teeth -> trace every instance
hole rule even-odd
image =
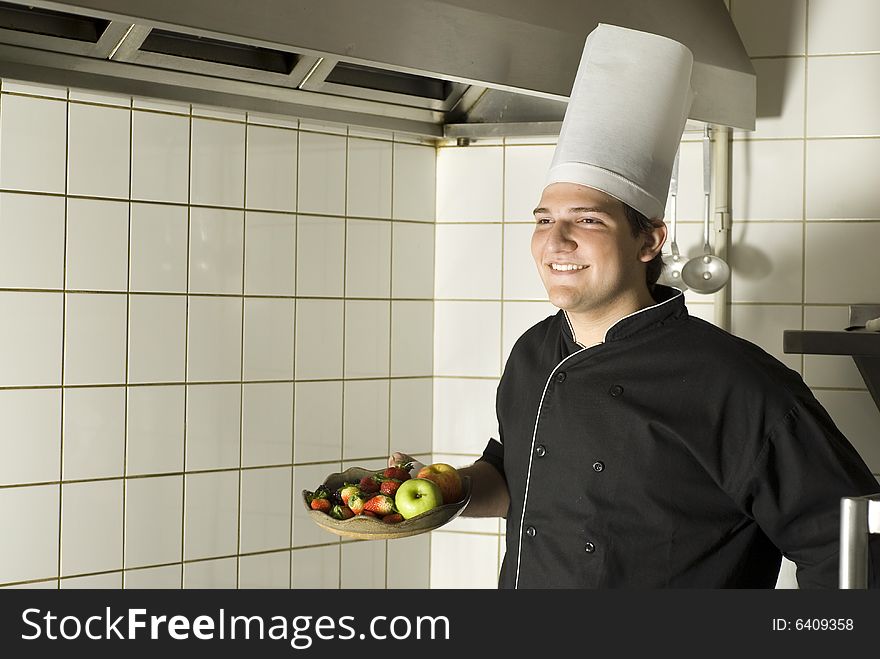
[[[582,270],[587,266],[582,266],[571,264],[561,264],[551,263],[550,265],[553,270],[562,271]]]

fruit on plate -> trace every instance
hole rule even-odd
[[[348,498],[347,504],[350,510],[356,515],[358,515],[364,512],[365,505],[370,496],[357,492]]]
[[[457,502],[461,500],[463,495],[462,483],[460,475],[456,469],[450,465],[445,463],[435,463],[425,466],[418,471],[417,476],[418,479],[426,479],[432,481],[438,486],[442,494],[443,503],[448,504]]]
[[[402,480],[393,479],[383,480],[380,486],[380,493],[393,497],[401,484]]]
[[[385,523],[392,524],[400,522],[404,520],[403,516],[399,513],[394,513],[386,515],[381,519]]]
[[[363,510],[371,512],[377,515],[382,516],[395,512],[395,499],[385,494],[377,494],[365,502]]]
[[[394,479],[402,482],[410,479],[411,477],[409,472],[412,467],[413,463],[409,462],[403,463],[399,462],[394,465],[396,466],[387,467],[382,473],[383,479]]]
[[[434,481],[423,478],[414,478],[403,482],[397,490],[394,499],[394,504],[398,513],[402,515],[404,519],[410,519],[443,504],[443,494],[439,486]]]
[[[329,514],[336,519],[343,520],[348,519],[355,516],[355,514],[349,507],[345,505],[341,505],[337,504],[332,507]]]
[[[375,474],[371,476],[365,476],[361,479],[359,484],[360,490],[364,493],[374,493],[379,491],[379,484],[377,481]]]
[[[349,498],[353,495],[359,493],[360,491],[359,485],[356,483],[346,483],[343,487],[339,489],[339,495],[343,502],[347,505],[349,504]]]

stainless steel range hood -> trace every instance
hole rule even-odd
[[[557,135],[587,34],[601,21],[656,33],[684,42],[695,53],[693,120],[753,130],[755,124],[755,72],[722,0],[379,0],[24,0],[0,1],[0,77],[214,105],[389,129],[437,138],[526,134]]]

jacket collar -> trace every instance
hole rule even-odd
[[[656,304],[641,309],[621,318],[611,325],[606,332],[603,342],[617,341],[657,326],[668,320],[680,317],[687,314],[683,292],[677,288],[656,284],[651,292]],[[560,310],[563,320],[563,334],[573,346],[582,346],[574,342],[573,328],[566,311]]]

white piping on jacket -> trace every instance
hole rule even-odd
[[[522,511],[519,529],[516,572],[514,588],[517,590],[520,571],[523,527],[529,491],[530,475],[539,421],[544,399],[551,380],[559,368],[568,360],[588,349],[582,346],[582,348],[569,355],[557,364],[551,372],[546,382],[538,408],[531,445]],[[678,291],[678,295],[674,295],[665,301],[656,304],[636,311],[615,321],[606,331],[602,344],[607,337],[609,331],[623,320],[648,310],[656,308],[676,299],[684,293],[679,289],[673,289]],[[574,338],[573,328],[566,312],[562,310]]]

